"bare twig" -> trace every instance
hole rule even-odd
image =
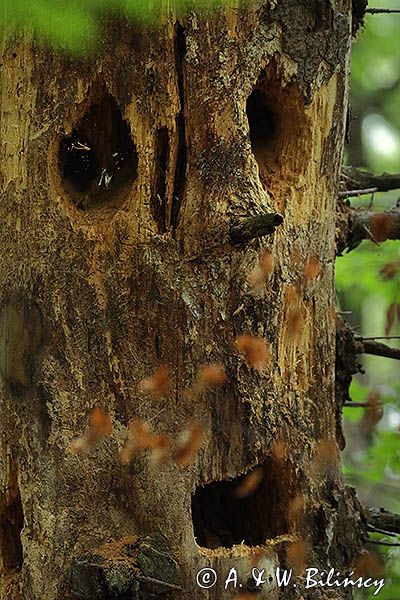
[[[382,343],[377,342],[373,340],[369,340],[364,338],[362,341],[364,349],[364,353],[370,354],[372,355],[385,357],[400,360],[400,348],[393,348]]]
[[[362,195],[364,195],[378,191],[378,187],[371,187],[373,188],[354,189],[356,190],[340,191],[337,195],[342,198],[352,197],[356,197]]]
[[[350,251],[357,247],[364,239],[372,239],[375,243],[379,243],[389,239],[394,240],[400,239],[400,208],[396,207],[382,212],[378,212],[362,209],[357,209],[346,207],[347,214],[346,231],[347,237],[344,243],[345,247]]]
[[[366,542],[371,544],[387,546],[396,547],[400,547],[400,542],[386,542],[379,540],[375,540],[370,538],[366,538],[365,540]]]
[[[379,191],[389,191],[395,189],[400,188],[400,173],[394,174],[382,173],[381,175],[377,175],[349,166],[343,166],[341,171],[342,179],[342,185],[344,185],[347,190],[355,189],[356,186],[363,189],[368,188],[375,188]]]
[[[366,14],[392,14],[392,13],[396,14],[400,13],[400,9],[380,8],[367,8],[365,11]]]
[[[368,402],[355,402],[351,401],[349,402],[345,402],[343,406],[345,407],[360,408],[371,408],[371,404]]]
[[[385,530],[393,533],[400,534],[400,515],[395,513],[389,512],[382,508],[369,508],[367,512],[367,517],[368,523],[377,528],[381,528]]]
[[[397,533],[393,532],[387,531],[383,529],[375,527],[372,525],[368,523],[367,526],[367,530],[371,532],[371,533],[375,533],[389,536],[390,537],[397,537],[398,535]]]
[[[369,340],[390,339],[400,339],[400,336],[375,336],[367,337],[355,336],[357,340],[364,342],[364,341]]]

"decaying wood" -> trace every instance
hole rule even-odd
[[[166,23],[158,30],[119,21],[107,23],[96,54],[77,61],[42,48],[28,37],[2,38],[0,126],[0,282],[0,397],[0,599],[63,600],[79,595],[75,562],[107,544],[134,535],[142,539],[161,531],[181,572],[171,598],[224,598],[224,575],[235,565],[246,583],[250,561],[260,554],[267,570],[286,563],[286,548],[301,537],[310,542],[309,564],[347,570],[361,544],[360,507],[341,479],[336,440],[334,377],[335,327],[333,278],[335,209],[347,106],[348,62],[351,40],[351,0],[298,3],[261,0],[239,9],[225,8],[213,15],[190,13],[179,21],[165,4]],[[119,459],[132,417],[145,421],[175,445],[184,431],[202,430],[201,447],[188,467],[167,460],[155,466],[145,451],[124,466]],[[284,220],[272,236],[239,246],[221,242],[234,221],[265,213],[281,214]],[[110,414],[113,432],[87,453],[71,453],[71,442],[84,432],[95,405]],[[233,343],[241,334],[265,338],[272,359],[262,373],[248,365]],[[201,364],[221,364],[229,379],[223,386],[197,394],[189,393]],[[274,271],[262,292],[254,294],[247,276],[257,262],[260,247],[273,253]],[[166,396],[147,393],[138,385],[161,365],[167,365],[173,383]],[[255,494],[239,500],[233,491],[256,464],[264,476]],[[210,565],[221,575],[212,590],[198,590],[196,572]],[[318,276],[304,278],[310,255],[319,261]],[[279,598],[273,583],[257,597]],[[7,564],[10,543],[19,557]],[[285,588],[285,600],[297,592]],[[288,450],[275,455],[276,444]]]

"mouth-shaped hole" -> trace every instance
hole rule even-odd
[[[65,190],[72,201],[79,209],[88,210],[100,204],[113,202],[122,203],[137,175],[138,158],[136,148],[131,136],[129,124],[124,120],[120,109],[114,99],[108,92],[101,90],[86,113],[73,129],[70,135],[65,137],[61,140],[59,152],[59,166],[61,179]]]
[[[290,526],[290,503],[296,495],[294,488],[294,479],[288,480],[288,465],[278,464],[273,458],[268,458],[263,464],[256,467],[247,473],[230,480],[215,481],[197,488],[192,498],[192,514],[194,533],[198,545],[207,548],[214,549],[221,546],[229,548],[237,544],[244,543],[249,546],[256,546],[262,544],[267,540],[289,532]],[[282,474],[285,468],[286,475]],[[248,493],[243,495],[247,488]]]

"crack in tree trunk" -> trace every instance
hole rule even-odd
[[[178,20],[175,27],[175,39],[174,44],[178,91],[180,104],[180,109],[177,118],[178,147],[177,151],[172,200],[170,223],[174,231],[177,228],[181,204],[184,196],[186,178],[187,158],[186,132],[185,115],[185,86],[184,63],[186,52],[186,48],[185,31],[183,26]]]

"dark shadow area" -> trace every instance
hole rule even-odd
[[[258,152],[274,142],[277,136],[278,128],[278,119],[271,106],[271,102],[263,91],[256,88],[249,97],[247,103],[246,108],[249,125],[250,138],[253,152],[258,160],[257,156]]]
[[[4,569],[6,574],[19,570],[22,566],[23,558],[23,553],[21,539],[20,535],[23,527],[24,520],[20,495],[17,491],[17,495],[6,504],[0,512],[0,550]]]

